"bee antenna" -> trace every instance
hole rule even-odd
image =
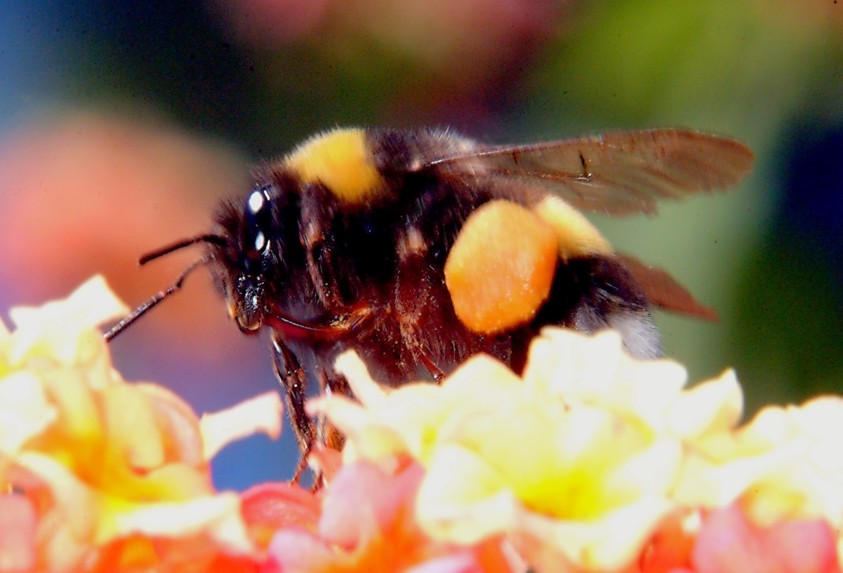
[[[139,264],[143,265],[153,260],[173,252],[197,243],[202,242],[210,243],[219,246],[225,246],[225,239],[221,236],[213,234],[203,234],[178,241],[147,253],[143,255],[139,258]]]
[[[136,308],[128,315],[112,326],[104,335],[105,342],[109,342],[115,337],[122,332],[142,316],[166,298],[176,293],[181,289],[186,278],[194,269],[201,265],[207,264],[214,258],[210,255],[206,255],[191,262],[179,276],[175,282],[155,294]],[[197,242],[206,240],[201,238],[195,238],[189,242],[185,241],[181,242],[181,246],[172,246],[162,250],[157,256],[160,256],[178,248]]]

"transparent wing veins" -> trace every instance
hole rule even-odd
[[[557,194],[577,208],[616,215],[655,212],[657,199],[679,199],[696,193],[717,191],[734,185],[749,171],[754,156],[744,144],[731,139],[683,129],[657,129],[642,131],[618,132],[595,137],[532,144],[488,147],[452,156],[434,159],[425,165],[458,175],[495,179],[523,180],[525,185],[536,186]]]

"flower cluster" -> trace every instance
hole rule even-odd
[[[410,384],[394,390],[384,389],[370,379],[363,364],[353,355],[342,355],[337,367],[347,376],[358,402],[337,395],[310,402],[311,412],[327,417],[349,440],[343,453],[345,464],[372,463],[390,473],[408,457],[425,469],[414,506],[417,523],[431,538],[466,547],[496,539],[535,571],[713,572],[740,571],[839,571],[843,536],[843,450],[837,443],[843,429],[843,398],[820,397],[799,407],[767,407],[745,426],[739,426],[743,395],[732,371],[686,390],[686,370],[674,361],[640,361],[624,353],[619,335],[608,331],[592,337],[561,329],[547,329],[533,342],[526,370],[520,378],[498,361],[480,355],[468,361],[440,386]]]
[[[356,354],[341,355],[336,367],[348,378],[354,397],[328,395],[310,401],[308,410],[347,436],[343,452],[316,449],[310,461],[324,476],[324,486],[316,492],[288,483],[265,483],[242,493],[215,491],[207,461],[228,442],[257,431],[278,435],[281,405],[275,395],[260,396],[219,413],[197,417],[182,400],[157,385],[125,382],[113,368],[95,324],[126,311],[99,279],[93,279],[64,301],[11,312],[15,330],[0,335],[0,571],[92,571],[433,572],[727,572],[736,571],[840,572],[843,537],[843,453],[836,440],[843,434],[843,398],[822,396],[798,407],[769,407],[741,426],[742,394],[732,371],[687,389],[685,368],[670,360],[644,361],[629,357],[612,331],[592,336],[548,328],[533,343],[523,376],[486,356],[473,357],[440,385],[413,383],[389,390],[375,383]]]
[[[212,486],[209,458],[231,439],[260,430],[274,436],[280,432],[281,409],[277,395],[267,394],[232,409],[199,419],[185,402],[164,388],[150,383],[127,384],[111,366],[107,348],[94,325],[128,311],[109,291],[100,277],[86,282],[66,300],[35,308],[15,308],[10,314],[16,329],[10,332],[0,325],[0,560],[0,571],[55,571],[184,570],[234,570],[251,564],[258,550],[241,511],[241,498],[236,493],[217,493]]]

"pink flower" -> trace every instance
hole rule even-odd
[[[835,544],[835,534],[828,523],[821,519],[783,521],[768,527],[759,527],[752,524],[738,505],[712,511],[704,520],[692,553],[693,569],[699,573],[741,573],[753,571],[762,571],[772,573],[832,573],[840,571]]]
[[[270,564],[266,572],[365,572],[369,573],[402,571],[423,572],[509,572],[513,570],[501,552],[499,538],[492,538],[473,546],[462,547],[430,538],[417,524],[414,507],[418,488],[425,471],[417,464],[408,464],[391,474],[371,462],[359,461],[343,467],[328,487],[322,500],[322,512],[316,528],[292,527],[281,529],[274,537],[269,547]]]
[[[0,495],[0,571],[19,571],[32,569],[36,562],[35,546],[36,520],[35,509],[31,501],[20,495],[10,494]]]
[[[277,482],[257,485],[242,493],[242,514],[250,530],[250,535],[261,548],[267,548],[276,530],[292,527],[315,530],[321,513],[321,502],[317,495],[294,484]]]

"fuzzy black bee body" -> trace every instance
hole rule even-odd
[[[276,371],[285,388],[293,423],[303,452],[317,440],[333,443],[332,435],[318,435],[302,406],[309,385],[344,393],[345,381],[332,370],[336,356],[347,349],[356,349],[377,379],[395,385],[421,378],[438,380],[474,353],[487,352],[519,370],[524,365],[528,344],[544,325],[558,325],[589,332],[609,327],[619,330],[630,353],[647,359],[661,355],[661,340],[649,314],[652,304],[701,317],[711,314],[665,273],[616,253],[578,209],[618,214],[654,212],[657,197],[679,197],[732,185],[748,170],[752,157],[747,147],[728,139],[675,129],[610,134],[602,137],[505,147],[486,147],[446,131],[335,130],[312,138],[288,156],[259,170],[253,190],[243,200],[225,203],[217,214],[215,231],[152,254],[148,259],[197,241],[208,242],[207,261],[228,303],[230,314],[245,333],[271,328]]]

